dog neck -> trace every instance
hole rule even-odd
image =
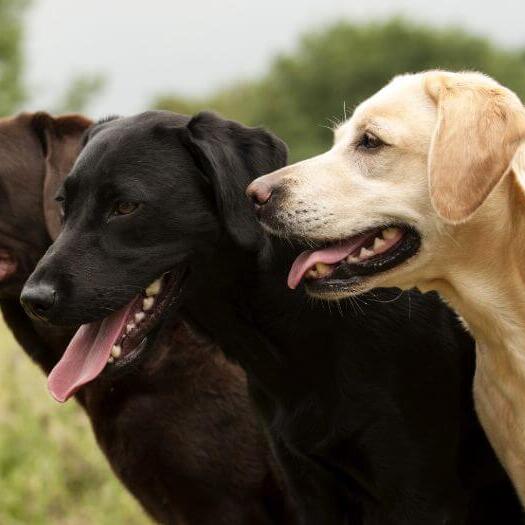
[[[447,269],[442,278],[425,284],[441,293],[462,316],[475,337],[477,345],[477,359],[474,386],[474,395],[477,412],[494,449],[512,478],[521,500],[525,504],[525,408],[523,401],[525,390],[525,195],[513,175],[505,179],[472,220],[453,229],[453,239],[442,252],[448,259],[439,263]]]
[[[443,258],[439,264],[445,271],[441,278],[433,281],[432,287],[440,292],[464,318],[477,340],[490,349],[505,351],[507,347],[525,353],[525,195],[514,176],[508,176],[471,221],[453,228],[449,241],[438,249]]]

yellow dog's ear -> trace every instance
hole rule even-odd
[[[438,107],[438,120],[431,144],[428,163],[430,194],[433,207],[441,218],[452,224],[464,222],[478,209],[501,179],[510,171],[513,159],[520,145],[525,139],[525,111],[517,96],[491,79],[475,73],[446,73],[436,72],[427,77],[425,85],[426,91]]]

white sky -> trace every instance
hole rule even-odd
[[[128,114],[146,109],[155,95],[161,93],[204,94],[238,79],[254,76],[264,71],[275,54],[293,48],[300,33],[345,18],[356,20],[383,18],[397,14],[439,25],[452,23],[492,37],[505,45],[525,47],[525,0],[499,0],[495,2],[480,0],[345,0],[35,0],[29,13],[26,32],[27,80],[33,98],[26,109],[44,109],[57,101],[74,75],[86,71],[106,74],[108,82],[105,90],[88,110],[95,117],[113,113]]]

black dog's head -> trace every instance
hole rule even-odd
[[[287,149],[281,141],[264,130],[246,127],[206,112],[191,118],[166,112],[148,112],[135,117],[110,119],[92,127],[88,133],[85,146],[57,197],[64,207],[64,226],[61,234],[45,255],[28,281],[22,295],[22,302],[30,314],[55,324],[85,324],[76,335],[64,357],[66,371],[57,379],[69,394],[103,369],[108,359],[123,366],[139,354],[146,338],[178,296],[185,277],[196,262],[202,263],[225,240],[256,252],[263,237],[244,192],[250,180],[285,165]]]

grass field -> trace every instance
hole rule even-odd
[[[0,525],[142,525],[151,523],[131,496],[125,491],[114,477],[104,458],[95,443],[87,418],[74,401],[62,406],[53,401],[47,393],[45,377],[17,346],[0,318]]]

